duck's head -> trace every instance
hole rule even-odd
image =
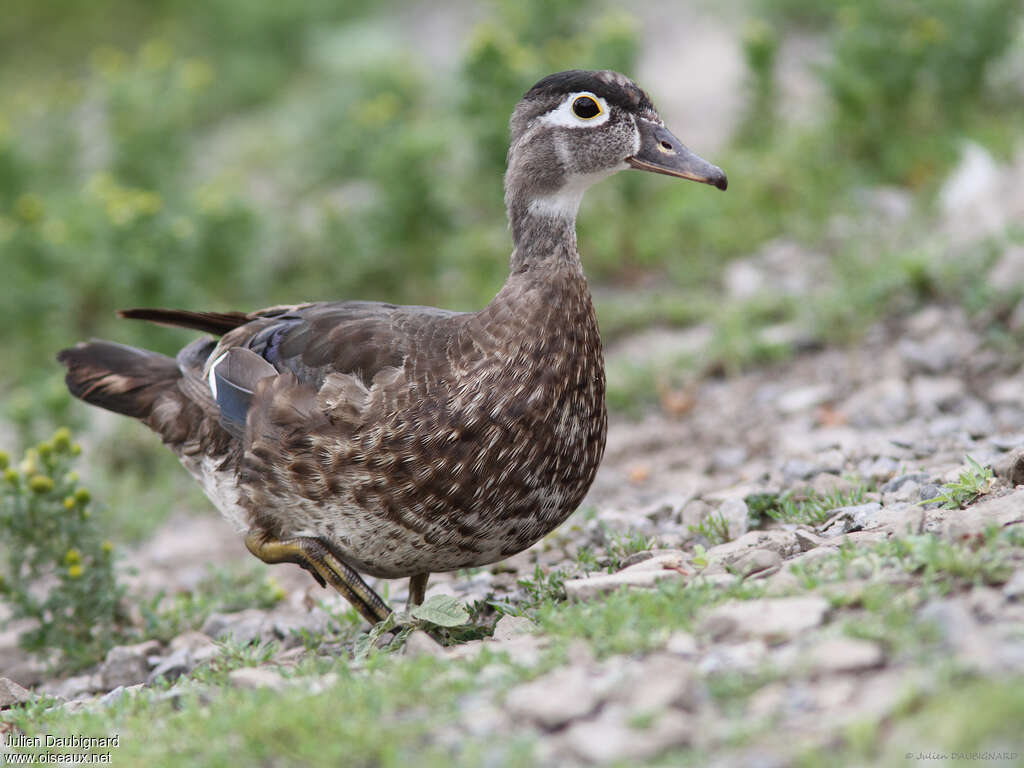
[[[726,173],[693,153],[665,126],[646,93],[625,75],[611,71],[570,70],[547,76],[530,89],[516,107],[511,120],[511,140],[505,184],[507,203],[514,220],[517,213],[543,214],[574,219],[585,188],[616,171],[632,168],[688,179],[726,189]]]

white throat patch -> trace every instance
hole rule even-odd
[[[529,209],[531,213],[553,217],[575,219],[584,193],[590,186],[604,179],[618,171],[629,167],[625,162],[618,166],[598,172],[583,174],[574,174],[568,178],[567,182],[555,193],[535,198],[530,202]]]

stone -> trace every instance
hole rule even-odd
[[[896,476],[881,486],[879,490],[882,494],[894,493],[898,491],[905,485],[912,482],[916,485],[929,481],[930,477],[927,473],[920,472]]]
[[[506,709],[514,718],[532,722],[541,727],[551,730],[561,727],[573,720],[584,717],[594,712],[607,697],[607,692],[601,691],[591,678],[586,667],[580,664],[560,668],[537,679],[513,688],[506,697]]]
[[[68,701],[87,696],[102,689],[102,682],[98,674],[86,674],[70,677],[60,681],[41,686],[40,691]]]
[[[254,690],[267,689],[278,691],[285,689],[285,679],[276,671],[261,667],[243,667],[231,671],[228,675],[228,681],[230,685],[237,688]]]
[[[505,615],[497,622],[492,636],[495,641],[505,641],[523,635],[532,633],[535,629],[535,624],[526,617],[518,617],[509,615]]]
[[[784,482],[789,485],[802,480],[807,480],[824,471],[820,464],[802,459],[794,458],[786,461],[782,467]]]
[[[749,524],[749,511],[746,502],[741,499],[734,498],[723,501],[717,512],[728,525],[728,533],[730,540],[737,539],[748,531]]]
[[[1007,291],[1020,286],[1024,275],[1024,246],[1017,244],[1011,244],[1004,249],[1003,253],[990,270],[987,280],[990,287],[997,291]]]
[[[571,725],[561,737],[560,741],[572,755],[587,762],[604,764],[610,762],[629,763],[652,758],[671,748],[687,746],[693,741],[695,726],[692,718],[677,710],[669,710],[658,714],[650,725],[642,728],[631,727],[629,713],[617,707],[609,707],[594,719],[577,722]]]
[[[1005,480],[1010,486],[1024,485],[1024,447],[1020,448],[1016,448],[993,462],[992,467],[994,474],[998,477]]]
[[[111,707],[120,702],[127,696],[133,696],[144,688],[144,684],[140,683],[129,686],[119,686],[100,697],[96,700],[98,704],[104,707]]]
[[[744,578],[763,578],[775,573],[781,568],[782,558],[778,552],[768,549],[757,548],[750,550],[737,559],[733,564],[734,571]]]
[[[807,662],[814,673],[823,674],[858,672],[883,666],[885,658],[882,648],[876,643],[865,640],[848,637],[840,637],[823,641],[812,647],[806,657]]]
[[[211,613],[204,622],[200,631],[212,638],[222,640],[230,640],[236,643],[244,645],[261,641],[264,637],[264,629],[272,631],[272,626],[268,626],[267,613],[256,609],[248,609],[233,613]]]
[[[815,548],[824,544],[832,544],[832,540],[825,538],[805,529],[798,529],[793,533],[801,552],[805,552]]]
[[[151,685],[161,678],[171,683],[180,677],[189,673],[193,669],[190,650],[185,646],[174,651],[157,664],[149,674],[146,682]]]
[[[949,376],[944,377],[916,376],[911,382],[911,390],[918,412],[926,416],[951,409],[957,405],[963,397],[966,391],[964,382],[961,378]]]
[[[630,671],[627,682],[617,687],[619,700],[632,712],[655,712],[674,707],[695,711],[699,703],[700,691],[693,664],[677,655],[666,653],[655,653],[642,660]]]
[[[5,709],[29,701],[32,697],[30,692],[17,683],[5,677],[0,677],[0,709]]]
[[[881,511],[882,505],[876,502],[837,508],[829,519],[819,527],[820,533],[826,537],[832,537],[853,531],[861,530],[872,525],[876,514]]]
[[[990,527],[1003,527],[1009,524],[1024,521],[1024,489],[1006,495],[974,504],[962,510],[951,510],[945,520],[944,533],[951,541],[964,541],[979,542],[983,539],[986,529]]]
[[[752,549],[758,548],[771,550],[778,553],[783,558],[791,556],[800,550],[794,532],[777,529],[750,531],[737,539],[708,549],[706,555],[709,567],[716,566],[723,568],[728,568]]]
[[[665,652],[675,654],[687,658],[692,658],[696,656],[698,652],[698,648],[696,640],[692,634],[681,630],[675,630],[669,636],[665,644]]]
[[[652,588],[661,580],[682,578],[690,573],[686,569],[687,559],[683,552],[655,556],[613,574],[599,574],[577,579],[566,580],[563,586],[569,599],[584,600],[625,587],[634,588]]]
[[[906,420],[910,413],[910,391],[903,378],[891,377],[874,382],[859,390],[844,403],[841,410],[851,425],[858,427],[888,427]]]
[[[711,636],[712,640],[758,638],[774,644],[784,642],[805,631],[823,624],[829,610],[829,602],[823,598],[815,596],[766,598],[747,601],[732,601],[713,609],[707,616],[702,625],[702,631]]]
[[[120,686],[126,687],[146,682],[150,669],[150,663],[149,658],[160,651],[160,643],[154,640],[128,646],[116,646],[111,648],[99,670],[103,690],[111,690]]]
[[[1002,590],[1003,594],[1007,599],[1014,600],[1019,600],[1024,598],[1024,568],[1018,568],[1004,585]]]
[[[818,384],[799,387],[784,392],[778,399],[776,404],[781,413],[788,415],[794,414],[823,404],[831,399],[833,395],[832,387],[826,384]]]

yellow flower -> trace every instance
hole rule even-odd
[[[16,485],[19,479],[19,475],[17,471],[13,468],[8,468],[4,470],[4,478],[9,484]]]
[[[91,494],[89,490],[85,488],[79,488],[75,491],[74,496],[76,502],[84,506],[91,501]]]
[[[81,454],[82,449],[80,444],[76,442],[71,445],[70,452],[72,456],[77,456]]]
[[[103,46],[95,50],[91,56],[91,62],[93,67],[104,75],[110,76],[118,73],[124,68],[125,58],[123,52],[115,48],[107,46]]]
[[[113,544],[110,540],[106,540],[101,544],[103,553],[109,555],[113,549]]]
[[[37,449],[40,457],[44,459],[48,458],[53,452],[53,445],[48,442],[43,442],[37,445]]]
[[[8,465],[9,467],[10,459],[9,455],[7,452],[0,450],[0,470],[7,469]]]
[[[31,193],[27,193],[18,197],[14,205],[14,211],[16,216],[24,222],[30,224],[34,224],[42,220],[45,215],[45,205],[42,199],[37,195]]]
[[[68,569],[68,576],[72,579],[76,579],[81,577],[84,573],[84,569],[82,565],[78,564],[73,564]]]
[[[70,548],[65,555],[64,560],[67,565],[75,565],[81,563],[81,552],[76,548]]]
[[[76,502],[73,496],[67,496],[63,501],[64,507],[68,510],[72,510],[76,507]]]
[[[47,476],[38,474],[31,477],[28,484],[30,489],[35,493],[40,494],[51,492],[54,488],[54,483],[53,479]]]
[[[54,434],[52,440],[55,449],[59,452],[65,452],[70,449],[71,441],[71,431],[66,427],[60,427]]]
[[[169,43],[163,40],[155,39],[146,42],[140,50],[140,58],[142,63],[145,68],[153,70],[157,70],[165,68],[170,62],[173,55],[173,51]]]
[[[214,78],[214,71],[210,64],[205,60],[200,58],[190,58],[185,61],[182,66],[180,72],[181,83],[185,90],[192,91],[201,90],[210,84]]]

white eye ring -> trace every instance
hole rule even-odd
[[[595,119],[604,114],[604,110],[600,102],[593,96],[584,92],[574,98],[571,105],[571,111],[576,118],[587,121]],[[590,114],[581,114],[581,107],[584,112],[588,112],[592,109],[597,110]]]
[[[570,94],[555,108],[540,117],[538,122],[551,126],[576,129],[591,128],[606,122],[610,116],[609,107],[605,100],[590,92],[583,91]],[[573,106],[583,98],[590,99],[598,106],[599,112],[591,117],[581,117],[574,112]]]

